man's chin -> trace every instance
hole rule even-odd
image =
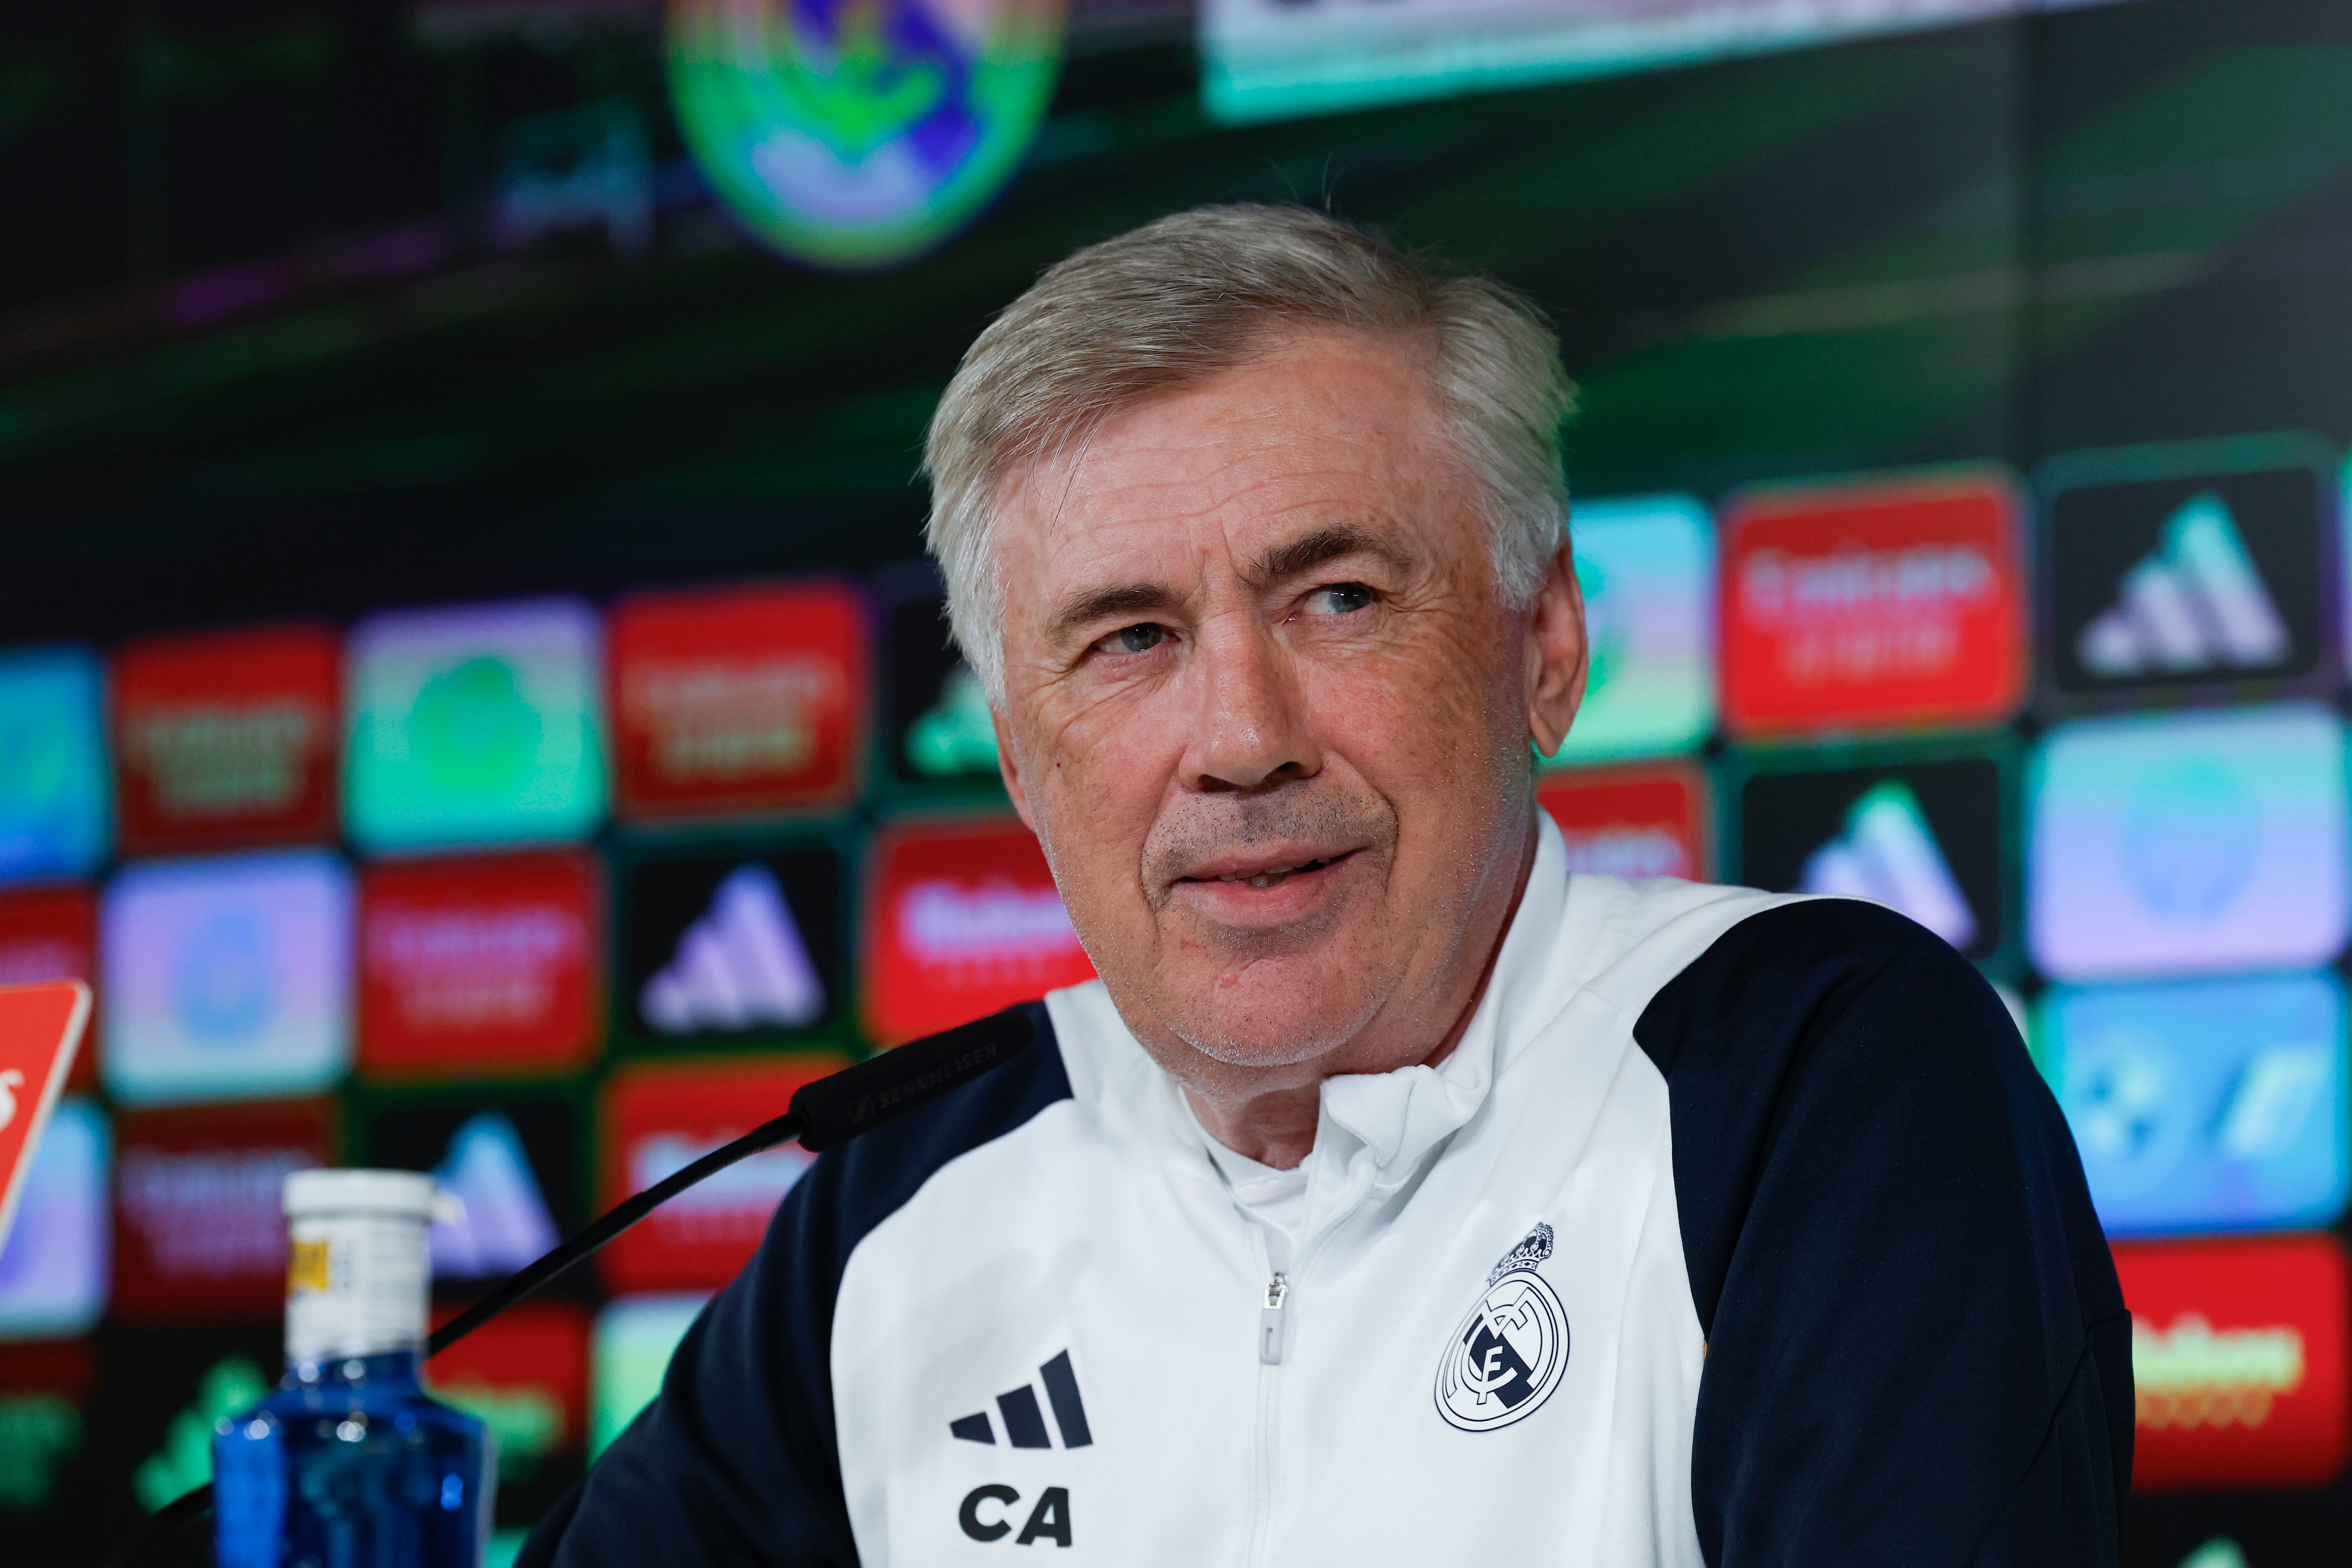
[[[1336,982],[1329,962],[1274,959],[1250,963],[1234,970],[1179,978],[1163,987],[1157,1012],[1169,1030],[1199,1055],[1238,1068],[1272,1068],[1314,1061],[1330,1055],[1359,1036],[1379,1007],[1382,988]]]

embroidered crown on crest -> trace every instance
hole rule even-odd
[[[1539,1223],[1496,1264],[1487,1277],[1486,1283],[1490,1288],[1506,1274],[1515,1271],[1534,1271],[1552,1254],[1555,1232],[1548,1224]]]

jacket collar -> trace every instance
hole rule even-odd
[[[1549,814],[1538,810],[1537,856],[1521,900],[1504,938],[1486,987],[1456,1048],[1434,1067],[1417,1065],[1384,1073],[1337,1076],[1324,1081],[1315,1163],[1335,1162],[1348,1168],[1351,1185],[1369,1175],[1379,1187],[1403,1184],[1431,1149],[1469,1121],[1486,1102],[1501,1065],[1561,1010],[1582,980],[1561,948],[1570,921],[1570,885],[1563,840]]]

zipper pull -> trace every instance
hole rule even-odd
[[[1281,1363],[1284,1344],[1284,1309],[1289,1289],[1286,1275],[1277,1271],[1270,1278],[1265,1289],[1260,1326],[1259,1358],[1262,1364],[1273,1365]]]

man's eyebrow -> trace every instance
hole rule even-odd
[[[1173,588],[1162,584],[1140,583],[1079,592],[1063,600],[1046,622],[1045,634],[1048,641],[1059,643],[1079,629],[1109,618],[1168,611],[1179,604],[1179,596]]]
[[[1409,557],[1391,542],[1363,527],[1345,523],[1325,526],[1265,552],[1256,562],[1252,575],[1261,584],[1271,584],[1305,574],[1332,561],[1354,554],[1368,554],[1399,570],[1411,564]]]

